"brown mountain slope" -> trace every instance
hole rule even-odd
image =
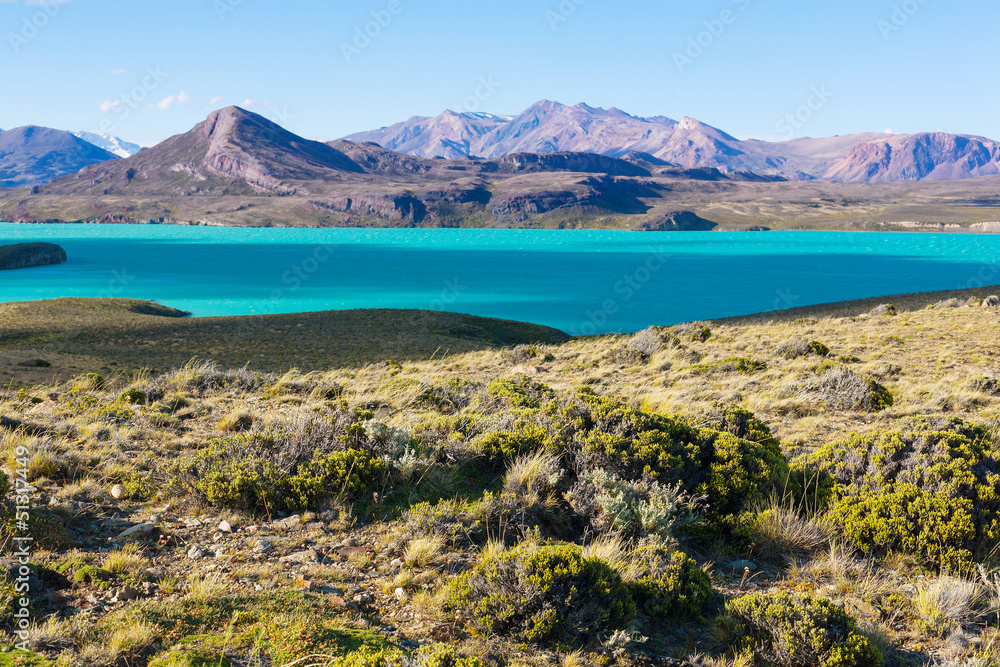
[[[304,139],[257,115],[234,107],[217,112],[191,130],[127,159],[100,163],[37,188],[0,190],[0,220],[20,222],[162,222],[215,225],[324,227],[347,226],[638,228],[660,227],[658,220],[689,211],[722,229],[857,227],[899,222],[902,229],[920,228],[923,223],[992,225],[1000,219],[1000,202],[995,195],[996,177],[975,179],[960,187],[957,183],[879,186],[846,183],[788,182],[754,173],[707,167],[690,169],[638,150],[620,157],[574,152],[515,154],[498,158],[425,159],[394,152],[371,143],[341,141],[322,144]],[[700,133],[717,136],[719,154],[733,137],[701,127]],[[683,148],[693,155],[699,154],[700,146],[692,141]],[[679,125],[698,130],[697,121],[683,121]]]
[[[344,174],[361,174],[364,170],[343,153],[322,143],[306,140],[257,115],[236,107],[229,107],[213,113],[189,132],[175,136],[130,158],[94,165],[69,178],[55,181],[44,188],[45,193],[62,194],[226,194],[269,193],[290,194],[296,189],[287,182],[336,178]]]
[[[983,138],[936,133],[924,133],[915,135],[898,135],[877,141],[860,143],[845,157],[832,166],[824,175],[828,180],[879,183],[924,180],[952,180],[1000,174],[1000,143]]]

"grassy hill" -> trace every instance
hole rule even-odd
[[[10,379],[33,382],[67,378],[79,372],[133,371],[142,368],[160,371],[181,366],[194,357],[210,358],[227,367],[248,366],[255,370],[284,372],[292,367],[323,369],[370,363],[390,359],[404,361],[525,343],[557,343],[569,340],[569,335],[547,327],[451,313],[381,309],[238,317],[189,318],[186,313],[146,301],[68,298],[37,302],[0,304],[0,366]],[[52,366],[30,368],[17,365],[38,358]]]
[[[997,528],[1000,523],[1000,300],[914,296],[892,308],[857,303],[827,315],[695,323],[624,335],[573,339],[540,327],[463,317],[382,310],[252,319],[256,328],[231,336],[216,328],[245,318],[198,320],[147,302],[65,300],[7,306],[0,313],[2,354],[113,362],[127,373],[78,374],[64,382],[0,389],[0,443],[8,476],[23,464],[36,492],[28,528],[36,537],[32,586],[35,665],[327,665],[331,666],[752,665],[991,665],[1000,660]],[[12,629],[15,580],[0,573],[0,627]],[[0,504],[0,546],[10,553],[17,530],[12,499]],[[205,362],[160,367],[189,353],[251,362],[250,369]],[[162,372],[137,371],[143,357]]]

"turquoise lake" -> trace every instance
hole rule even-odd
[[[363,308],[411,308],[443,310],[546,324],[574,334],[635,331],[647,326],[760,312],[841,300],[1000,283],[1000,236],[802,232],[720,233],[654,233],[587,231],[337,229],[333,230],[251,229],[176,226],[60,225],[20,225],[0,222],[0,244],[34,241],[56,242],[67,250],[69,262],[57,266],[0,272],[0,301],[106,296],[154,300],[201,316],[276,313]]]

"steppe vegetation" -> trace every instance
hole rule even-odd
[[[846,315],[686,324],[625,335],[514,345],[486,344],[456,353],[420,349],[372,363],[344,362],[282,371],[196,360],[151,372],[134,363],[33,384],[13,381],[0,392],[0,447],[9,488],[23,464],[35,492],[28,530],[35,538],[30,577],[33,656],[2,652],[0,661],[26,665],[262,665],[614,665],[992,665],[1000,661],[1000,372],[997,326],[1000,309],[979,297],[942,299],[923,308],[887,307]],[[14,492],[8,488],[3,520],[7,572],[3,624],[15,629]],[[5,325],[4,353],[48,364],[46,341]]]

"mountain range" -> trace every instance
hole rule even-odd
[[[765,142],[743,142],[693,120],[645,119],[672,132],[672,162],[632,144],[615,151],[548,150],[565,147],[583,148],[590,139],[567,130],[537,152],[523,152],[544,136],[545,112],[533,120],[477,115],[477,123],[502,123],[495,156],[422,157],[393,150],[374,142],[343,139],[323,143],[303,138],[257,114],[234,106],[213,112],[194,128],[126,158],[118,157],[71,134],[43,128],[21,128],[0,133],[0,160],[8,171],[11,188],[0,190],[0,220],[27,222],[175,223],[253,226],[332,226],[605,227],[656,231],[782,228],[866,228],[886,224],[911,228],[1000,224],[999,178],[991,175],[995,156],[985,144],[952,135],[867,135],[860,138],[804,139],[787,142],[783,156],[765,155]],[[888,181],[885,185],[790,178],[786,166],[793,163],[802,171],[834,164],[843,181]],[[611,145],[612,131],[601,123],[591,123],[589,132]],[[549,107],[581,121],[594,109]],[[630,125],[627,114],[596,110],[596,115]],[[471,134],[451,144],[457,150]],[[958,181],[939,180],[978,175]]]
[[[487,159],[520,154],[589,153],[641,161],[655,169],[714,169],[726,173],[748,173],[791,180],[819,180],[837,182],[878,183],[930,180],[955,180],[1000,174],[1000,143],[981,137],[940,133],[899,134],[867,133],[822,138],[804,138],[775,142],[739,138],[687,116],[678,121],[664,116],[637,117],[615,108],[606,109],[580,104],[572,106],[544,100],[514,116],[447,111],[435,117],[415,117],[388,127],[350,135],[344,140],[356,143],[373,143],[391,151],[422,158],[460,159],[477,157]],[[0,132],[0,187],[34,186],[113,158],[128,159],[143,150],[141,146],[109,135],[90,132],[67,132],[34,126]],[[254,169],[252,159],[237,166]]]
[[[889,182],[919,180],[948,180],[1000,174],[1000,143],[981,137],[932,133],[905,135],[866,133],[820,139],[797,139],[780,142],[740,139],[687,116],[679,121],[661,116],[646,118],[634,116],[617,109],[601,109],[582,104],[571,106],[544,100],[515,116],[446,112],[436,117],[415,117],[385,128],[349,135],[347,140],[376,142],[388,149],[422,157],[456,158],[466,156],[496,157],[517,153],[539,153],[559,151],[588,152],[620,157],[640,152],[672,166],[751,172],[799,180],[816,179],[843,182]]]

